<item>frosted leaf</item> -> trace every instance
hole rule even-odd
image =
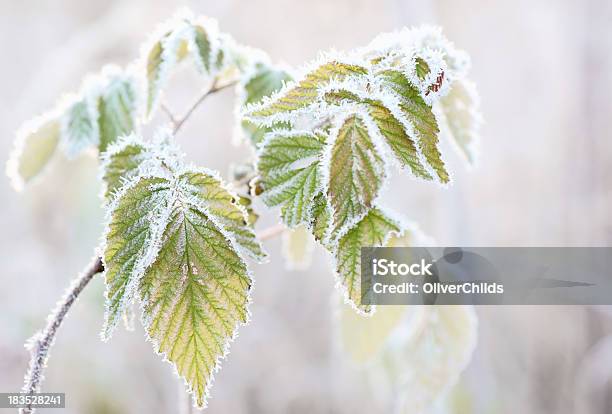
[[[257,63],[251,73],[245,77],[243,88],[245,92],[243,103],[244,105],[255,104],[259,102],[265,98],[283,87],[284,84],[292,80],[292,78],[286,70],[270,66],[263,63]]]
[[[320,182],[319,161],[324,145],[324,137],[316,134],[294,132],[287,134],[280,131],[267,136],[258,155],[257,166],[260,173],[263,187],[262,199],[269,206],[282,205],[282,216],[284,221],[288,226],[293,227],[308,221],[312,201],[319,190]]]
[[[240,117],[242,106],[256,104],[282,88],[284,84],[292,79],[288,72],[285,70],[271,66],[262,62],[258,62],[243,76],[242,80],[238,86],[239,95],[237,113]],[[252,144],[257,145],[263,140],[265,134],[279,128],[288,128],[289,124],[285,122],[281,122],[268,126],[260,126],[246,119],[240,119],[242,135],[248,139]]]
[[[427,162],[434,170],[441,183],[445,183],[449,182],[450,178],[438,148],[438,138],[439,130],[436,118],[430,106],[424,101],[419,92],[405,75],[398,71],[388,70],[379,74],[385,85],[391,89],[401,100],[399,104],[402,113],[412,125],[417,136],[419,149],[425,158]]]
[[[206,72],[210,72],[214,64],[213,59],[216,56],[213,56],[213,40],[204,28],[204,27],[197,25],[194,28],[194,39],[196,47],[196,53],[195,55],[200,67]]]
[[[346,300],[355,308],[364,313],[369,313],[373,310],[371,305],[362,305],[361,286],[361,248],[368,246],[376,247],[384,246],[389,238],[394,234],[399,235],[402,231],[399,223],[378,208],[372,208],[362,219],[343,236],[339,239],[336,253],[336,272],[344,292]]]
[[[140,175],[124,186],[116,197],[110,209],[109,221],[105,235],[104,262],[107,287],[107,312],[103,338],[108,338],[116,322],[132,302],[135,291],[139,292],[143,309],[143,322],[157,352],[162,353],[175,367],[180,376],[186,380],[198,406],[204,406],[213,375],[219,368],[220,360],[226,355],[229,342],[235,335],[238,324],[247,322],[251,280],[242,253],[248,254],[262,260],[264,254],[251,228],[246,223],[246,212],[235,203],[235,199],[214,173],[205,170],[185,169],[180,167],[160,175]]]
[[[379,192],[385,177],[384,162],[378,153],[363,118],[357,115],[350,115],[342,124],[336,133],[332,133],[335,138],[331,150],[328,168],[327,194],[329,198],[333,213],[333,228],[335,233],[342,233],[347,227],[352,225],[366,214]]]
[[[289,270],[306,270],[310,266],[312,259],[312,255],[314,246],[314,242],[312,236],[309,231],[305,226],[301,225],[292,230],[285,231],[282,238],[283,248],[283,255],[285,259],[285,267]]]
[[[199,207],[206,211],[207,216],[214,221],[227,236],[233,240],[239,253],[246,255],[260,262],[267,257],[255,235],[253,228],[249,221],[248,213],[239,202],[239,197],[225,188],[217,175],[207,171],[194,170],[185,172],[181,177],[185,181],[187,193],[194,197],[193,202],[197,202]]]
[[[80,99],[73,103],[67,110],[62,123],[62,143],[65,152],[69,158],[73,158],[84,150],[90,147],[97,147],[100,139],[98,121],[98,112],[96,106],[96,100],[87,94]]]
[[[147,101],[146,114],[150,115],[155,108],[162,90],[169,78],[171,71],[177,63],[186,57],[188,53],[189,42],[193,40],[193,29],[189,24],[184,21],[176,22],[175,27],[165,28],[166,32],[154,41],[147,52],[146,61],[147,95]]]
[[[106,310],[104,326],[101,337],[106,340],[110,337],[115,326],[127,307],[131,304],[138,282],[142,275],[150,257],[156,253],[159,236],[158,232],[165,226],[169,209],[172,203],[170,198],[171,186],[167,179],[159,177],[142,177],[125,186],[110,209],[109,222],[104,236],[105,244],[103,255],[105,270],[104,274],[106,285]]]
[[[361,103],[369,114],[376,126],[378,133],[383,137],[383,141],[386,142],[402,165],[409,167],[414,175],[424,179],[431,180],[432,176],[423,165],[419,151],[416,146],[415,141],[410,135],[415,135],[411,124],[409,129],[405,125],[409,124],[400,113],[396,116],[382,101],[369,98],[362,98],[349,91],[340,89],[328,92],[324,95],[327,102],[335,104],[341,104],[344,102]]]
[[[236,76],[229,73],[234,72],[232,54],[234,45],[229,36],[219,34],[216,20],[205,17],[194,17],[192,13],[184,11],[163,25],[152,38],[150,45],[145,51],[147,94],[146,115],[150,117],[157,105],[162,92],[177,64],[188,58],[205,78],[208,82],[218,78],[228,79]]]
[[[56,151],[60,138],[60,123],[55,115],[49,114],[36,119],[25,124],[19,129],[15,143],[15,147],[6,166],[6,171],[15,189],[21,190],[25,184],[29,182],[41,172],[48,163]]]
[[[404,342],[409,341],[417,333],[426,313],[424,307],[414,306],[379,306],[374,314],[366,318],[354,312],[348,306],[342,306],[339,317],[339,325],[342,347],[345,352],[353,362],[360,364],[369,363],[377,357],[393,342],[399,341]],[[433,240],[427,236],[414,224],[401,222],[401,233],[393,232],[383,244],[387,247],[405,247],[434,245]]]
[[[419,79],[424,79],[430,72],[431,71],[429,66],[425,60],[419,57],[418,56],[415,60],[415,68],[416,74]]]
[[[167,139],[172,135],[165,135],[165,130],[164,133],[157,137],[153,142],[145,141],[139,136],[135,134],[119,138],[117,142],[113,143],[101,156],[101,175],[104,186],[102,193],[105,199],[110,200],[113,194],[117,193],[121,187],[139,174],[162,169],[176,167],[184,155]]]
[[[24,124],[18,132],[15,148],[7,166],[7,173],[12,179],[14,186],[18,189],[40,172],[55,152],[58,145],[65,155],[71,158],[90,147],[98,146],[101,152],[120,135],[128,133],[134,129],[137,101],[135,79],[129,71],[106,65],[99,74],[88,76],[78,94],[62,99],[51,112],[44,116]]]
[[[119,190],[125,181],[137,174],[140,166],[147,152],[145,143],[133,140],[120,139],[117,143],[111,146],[108,151],[103,154],[102,169],[102,176],[105,187],[103,191],[104,198],[110,199],[113,193]]]
[[[205,406],[214,373],[220,368],[221,360],[227,355],[229,343],[236,335],[238,324],[248,322],[249,314],[247,308],[251,281],[245,264],[213,222],[207,219],[204,212],[191,206],[177,204],[171,213],[169,222],[161,241],[162,245],[156,260],[146,271],[139,288],[143,307],[143,320],[147,332],[154,344],[154,348],[173,364],[178,374],[184,379],[198,406]],[[197,275],[193,270],[192,262],[198,269]],[[187,271],[181,274],[184,265]]]
[[[358,65],[349,64],[337,61],[330,61],[319,66],[305,75],[303,79],[287,84],[282,90],[260,103],[246,108],[245,115],[247,118],[266,123],[270,123],[281,120],[285,120],[283,114],[289,113],[304,108],[317,102],[319,95],[319,90],[328,84],[332,81],[344,79],[350,76],[359,75],[366,75],[367,69]]]
[[[120,74],[110,77],[98,100],[99,126],[100,139],[99,140],[99,151],[103,153],[110,144],[117,140],[120,136],[129,134],[134,130],[136,122],[137,100],[137,95],[135,81],[131,76],[125,76]]]
[[[479,139],[479,129],[482,122],[482,116],[479,109],[479,98],[473,83],[465,79],[459,79],[452,84],[449,94],[444,97],[440,101],[446,123],[450,133],[461,153],[465,156],[469,163],[473,164],[476,159],[476,152]]]
[[[402,70],[410,77],[414,74],[424,74],[420,71],[424,68],[423,62],[428,60],[436,66],[440,66],[440,62],[433,62],[439,58],[443,61],[445,68],[445,77],[451,82],[458,78],[465,76],[470,64],[469,57],[463,50],[458,49],[444,36],[440,27],[423,25],[417,27],[407,28],[391,33],[383,33],[379,35],[366,47],[357,51],[365,58],[371,60],[374,65],[384,68],[394,68]],[[420,60],[415,67],[409,63],[415,59]],[[440,71],[436,70],[436,74]]]
[[[313,201],[313,205],[311,213],[311,220],[309,224],[309,227],[316,241],[329,248],[331,248],[329,245],[330,230],[332,223],[332,210],[329,201],[325,195],[321,193],[316,196]]]
[[[452,83],[465,73],[465,55],[446,40],[437,29],[422,27],[381,35],[365,48],[345,53],[334,52],[324,56],[304,70],[300,76],[269,97],[247,105],[243,112],[245,123],[253,133],[258,127],[262,133],[255,138],[256,143],[264,133],[285,136],[311,134],[321,131],[328,136],[325,151],[319,156],[288,165],[263,181],[264,199],[268,205],[282,204],[294,193],[311,195],[315,184],[313,163],[318,162],[322,180],[313,196],[323,193],[328,199],[333,219],[331,224],[312,216],[307,223],[317,238],[332,251],[337,240],[368,212],[385,181],[387,166],[395,159],[402,166],[408,167],[416,177],[447,184],[450,177],[439,149],[439,111],[434,112],[431,106],[448,93]],[[284,204],[281,210],[285,222],[293,224],[314,213],[312,206],[302,211],[296,221],[294,211]],[[360,120],[360,128],[341,128],[350,116]],[[338,131],[347,132],[355,139],[346,139],[347,134],[338,137]],[[323,232],[325,224],[332,228]],[[316,213],[328,212],[327,207]],[[298,185],[305,189],[299,193]]]

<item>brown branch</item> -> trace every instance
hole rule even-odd
[[[216,79],[210,88],[199,97],[189,108],[182,117],[173,121],[174,126],[173,133],[175,135],[189,118],[192,114],[203,101],[209,96],[229,87],[233,86],[239,81],[235,80],[222,85],[218,85]]]
[[[57,304],[53,312],[49,315],[47,325],[43,330],[36,333],[26,344],[31,353],[30,367],[24,378],[24,384],[22,392],[28,394],[32,394],[39,391],[47,361],[50,349],[54,343],[57,332],[69,310],[85,287],[92,279],[97,274],[103,271],[103,265],[100,258],[96,257],[94,261],[89,265],[77,279],[75,279],[65,293],[63,297]],[[32,413],[35,411],[30,405],[20,410],[21,413]]]
[[[178,122],[175,115],[174,114],[168,107],[165,103],[161,103],[160,105],[160,109],[164,112],[169,119],[174,129],[175,128],[176,128]]]

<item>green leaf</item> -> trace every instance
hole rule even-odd
[[[64,122],[62,133],[62,139],[65,152],[69,157],[73,157],[77,155],[85,149],[89,147],[97,146],[99,141],[99,134],[96,109],[94,104],[90,102],[90,98],[86,96],[71,105],[66,112]]]
[[[252,145],[256,146],[260,144],[264,141],[266,134],[271,133],[278,130],[290,130],[291,124],[287,122],[276,122],[269,126],[259,126],[255,123],[245,119],[241,121],[241,125],[243,136],[248,137]]]
[[[438,138],[439,130],[435,116],[430,105],[427,104],[421,96],[417,88],[408,80],[404,74],[398,71],[388,70],[379,74],[387,86],[401,99],[400,108],[407,119],[413,126],[414,130],[417,135],[417,140],[419,148],[428,163],[434,170],[440,182],[447,183],[450,179],[438,148]]]
[[[140,166],[147,151],[144,143],[133,140],[122,142],[121,145],[113,146],[105,153],[102,164],[103,181],[105,183],[104,196],[107,200],[122,187],[123,183],[137,174]]]
[[[240,203],[239,196],[233,194],[224,188],[220,179],[210,172],[195,171],[183,174],[182,178],[187,185],[188,194],[204,203],[200,207],[206,211],[209,218],[219,226],[229,238],[233,239],[239,252],[244,254],[258,261],[264,261],[266,255],[256,237],[253,229],[249,222],[248,212]]]
[[[212,62],[212,45],[211,40],[206,30],[201,26],[195,26],[194,29],[196,50],[196,54],[197,58],[205,72],[210,73],[211,69]]]
[[[108,338],[113,327],[132,301],[136,287],[143,305],[143,322],[156,350],[173,363],[179,375],[187,381],[198,405],[203,407],[214,374],[226,353],[229,342],[235,335],[238,324],[247,322],[249,295],[251,280],[241,252],[261,259],[264,255],[251,229],[246,223],[246,212],[236,204],[234,199],[215,175],[205,171],[188,170],[181,173],[166,173],[162,176],[140,176],[123,188],[115,201],[106,235],[107,243],[104,252],[105,274],[107,285],[107,317],[103,337]]]
[[[369,112],[385,140],[402,165],[409,167],[414,175],[424,179],[431,180],[432,176],[423,165],[419,158],[418,151],[414,142],[402,124],[381,101],[368,100]]]
[[[131,78],[122,76],[115,76],[109,80],[108,84],[104,90],[98,101],[99,123],[100,138],[99,147],[100,152],[104,152],[109,145],[117,140],[121,136],[129,134],[134,130],[136,113],[136,89]]]
[[[311,214],[310,230],[317,241],[327,247],[327,238],[329,230],[332,224],[332,216],[331,207],[327,199],[324,194],[320,193],[314,199]]]
[[[162,88],[166,85],[171,71],[177,63],[184,59],[189,53],[189,43],[195,36],[193,27],[187,22],[181,21],[178,25],[171,30],[167,32],[158,40],[154,42],[147,54],[146,61],[147,97],[147,102],[146,115],[150,116],[156,106],[160,96]]]
[[[104,187],[103,192],[105,199],[109,200],[121,189],[124,184],[144,172],[164,170],[170,171],[177,167],[182,162],[183,154],[172,142],[172,137],[168,131],[162,130],[153,141],[145,141],[139,136],[133,133],[127,136],[120,137],[117,141],[108,147],[107,151],[101,154],[101,168]]]
[[[119,195],[115,205],[111,207],[111,216],[105,235],[104,261],[106,288],[106,311],[104,327],[102,333],[103,339],[109,339],[117,323],[133,299],[137,284],[147,264],[148,257],[153,254],[157,241],[159,229],[165,225],[161,216],[169,208],[170,200],[168,194],[171,188],[170,183],[166,179],[159,177],[144,177],[126,187],[124,192]]]
[[[284,134],[282,131],[270,136],[264,143],[258,157],[257,166],[260,173],[264,190],[262,197],[264,202],[269,206],[283,205],[281,210],[283,219],[288,226],[293,227],[301,223],[307,223],[314,196],[318,193],[320,184],[319,161],[324,145],[324,137],[315,134],[303,133]]]
[[[148,54],[146,67],[147,83],[147,115],[150,115],[153,110],[155,102],[156,102],[160,92],[163,72],[162,73],[163,65],[162,67],[163,59],[163,46],[161,41],[157,41],[152,47]]]
[[[29,182],[40,173],[52,157],[56,150],[60,137],[60,122],[54,117],[47,116],[39,118],[23,125],[17,133],[15,147],[7,164],[7,174],[11,178],[13,186],[19,191],[25,184]]]
[[[479,136],[479,129],[482,117],[479,111],[479,100],[474,86],[470,81],[463,79],[454,81],[448,94],[441,99],[441,104],[445,117],[446,122],[453,138],[462,153],[471,165],[475,163],[475,149]]]
[[[423,80],[430,72],[430,68],[426,61],[423,58],[417,57],[415,63],[415,70],[417,75],[419,79]]]
[[[191,206],[176,206],[171,215],[170,220],[162,239],[162,245],[157,259],[146,272],[140,284],[140,291],[146,330],[153,342],[156,351],[163,354],[175,367],[179,375],[186,380],[198,406],[204,406],[213,375],[219,368],[221,360],[226,354],[229,342],[235,337],[238,324],[247,322],[249,297],[251,282],[246,266],[224,235],[202,211]]]
[[[362,305],[361,282],[361,247],[372,246],[376,247],[384,246],[387,240],[393,233],[398,234],[401,232],[400,225],[394,220],[387,216],[384,212],[377,208],[372,208],[367,214],[338,241],[336,256],[336,272],[341,282],[345,289],[346,296],[353,306],[366,313],[371,311],[371,305]]]
[[[295,84],[288,87],[272,99],[252,108],[248,110],[246,116],[254,118],[264,118],[279,114],[291,112],[308,106],[316,102],[319,96],[319,89],[326,85],[332,80],[343,80],[350,76],[359,75],[363,75],[367,73],[367,69],[357,65],[348,64],[336,61],[332,61],[324,64],[318,67],[309,73],[301,80]]]
[[[257,63],[249,78],[243,83],[243,96],[242,105],[254,104],[260,102],[264,97],[269,96],[281,89],[284,84],[292,79],[290,75],[284,70],[271,67],[262,63]],[[251,143],[256,145],[263,141],[264,135],[277,129],[284,129],[289,128],[289,124],[285,122],[276,123],[270,126],[259,126],[249,120],[243,119],[241,123],[243,134],[250,139]]]
[[[333,212],[334,232],[342,232],[345,228],[361,218],[368,211],[378,194],[385,176],[384,161],[378,153],[362,118],[358,115],[352,115],[347,118],[339,129],[331,150],[331,156],[329,166],[329,180],[327,190]]]
[[[262,63],[256,64],[253,72],[244,85],[244,90],[245,94],[243,103],[244,105],[258,103],[264,98],[281,89],[284,84],[292,80],[291,76],[284,70],[271,67]]]
[[[362,103],[374,121],[381,135],[392,150],[402,165],[409,167],[415,176],[430,180],[433,178],[420,161],[418,151],[413,140],[409,135],[404,125],[392,114],[391,110],[384,105],[382,101],[366,98],[363,99],[351,92],[346,90],[337,90],[326,93],[324,97],[328,103],[337,105],[346,102]]]

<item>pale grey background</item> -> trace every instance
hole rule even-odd
[[[428,1],[370,1],[358,0],[258,1],[25,1],[1,0],[0,5],[0,91],[0,158],[6,159],[19,123],[51,107],[62,91],[76,91],[83,75],[110,61],[125,65],[135,57],[148,33],[182,4],[219,19],[222,30],[231,32],[238,41],[268,50],[273,59],[297,65],[315,57],[318,50],[362,46],[378,33],[413,24],[432,23],[444,25],[447,35],[474,57],[472,75],[481,91],[485,121],[480,168],[468,173],[454,152],[445,151],[456,181],[448,190],[396,174],[387,194],[388,204],[417,222],[442,245],[560,246],[609,245],[612,238],[612,143],[610,129],[612,78],[612,3],[604,0]],[[285,272],[280,257],[280,240],[266,242],[273,263],[257,267],[252,323],[243,329],[214,385],[208,413],[383,412],[389,404],[375,400],[359,376],[338,367],[331,313],[333,281],[328,257],[318,251],[311,271]],[[611,324],[609,308],[514,307],[479,309],[480,337],[476,355],[463,380],[478,413],[602,413],[610,411]],[[5,179],[0,180],[1,208],[0,391],[19,390],[27,358],[22,342],[36,330],[71,278],[87,263],[99,238],[101,223],[95,160],[83,158],[69,164],[61,164],[23,194],[15,194]],[[175,412],[177,387],[169,366],[154,355],[139,329],[132,334],[120,329],[109,344],[99,341],[103,305],[102,280],[98,277],[88,288],[63,327],[51,359],[45,390],[67,392],[69,413],[100,413]],[[249,153],[244,149],[228,151],[233,121],[231,92],[203,105],[183,131],[180,141],[192,160],[226,174],[227,163]],[[179,110],[193,98],[193,84],[185,78],[175,81],[174,105]],[[273,222],[273,215],[266,215],[263,224]]]

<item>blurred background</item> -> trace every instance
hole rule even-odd
[[[378,33],[427,22],[442,25],[447,36],[472,56],[471,76],[480,91],[485,122],[478,168],[468,171],[450,145],[443,149],[455,181],[447,190],[397,173],[383,198],[387,205],[412,220],[441,245],[488,246],[607,246],[612,240],[612,137],[610,130],[612,83],[612,2],[604,0],[424,1],[311,0],[307,1],[254,0],[246,1],[24,1],[0,0],[0,49],[3,55],[0,71],[0,159],[6,160],[19,124],[52,107],[62,92],[77,91],[84,75],[110,62],[125,65],[137,57],[148,34],[181,5],[218,19],[222,30],[231,33],[239,42],[267,50],[274,61],[297,66],[316,57],[318,51],[363,46]],[[377,397],[358,370],[338,361],[343,357],[337,349],[331,259],[317,248],[312,267],[304,271],[285,271],[279,238],[265,243],[273,261],[254,268],[255,284],[251,323],[242,329],[213,386],[208,413],[320,413],[389,412],[389,402]],[[458,385],[464,402],[456,412],[495,413],[612,413],[612,308],[524,306],[478,308],[478,346]],[[70,162],[56,162],[41,179],[21,193],[14,193],[6,178],[0,180],[0,209],[2,286],[0,290],[0,392],[19,391],[28,358],[22,343],[44,324],[45,317],[72,278],[90,261],[102,229],[96,159],[86,156]],[[154,354],[139,325],[134,333],[119,328],[108,344],[98,339],[103,317],[103,280],[98,276],[88,287],[65,321],[53,350],[43,390],[68,394],[67,413],[174,413],[181,394],[171,367]],[[234,117],[232,91],[226,91],[204,103],[184,127],[178,140],[192,161],[227,174],[229,162],[240,161],[250,153],[246,147],[230,149]],[[194,77],[188,74],[174,78],[170,105],[179,113],[194,99]],[[259,229],[276,221],[274,213],[263,216]]]

